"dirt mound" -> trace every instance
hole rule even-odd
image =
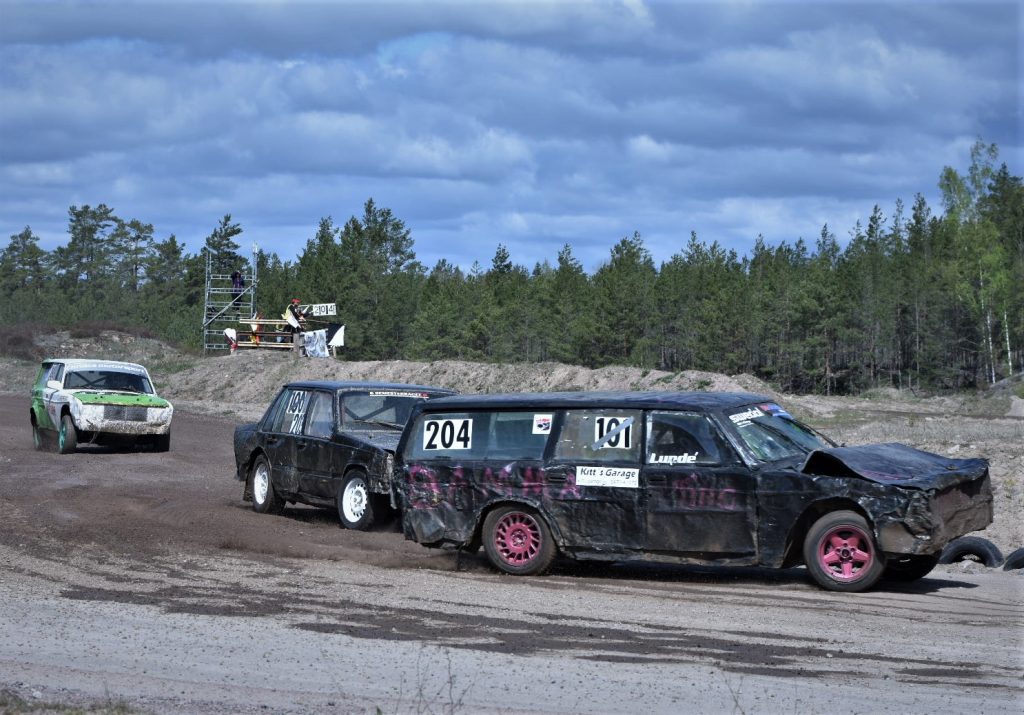
[[[762,394],[774,394],[766,384],[748,374],[735,377],[697,371],[673,373],[625,367],[586,368],[555,363],[523,364],[491,364],[460,361],[415,362],[409,361],[379,361],[349,362],[330,359],[297,359],[288,354],[250,351],[199,361],[191,369],[168,376],[162,390],[168,397],[189,400],[215,400],[228,403],[243,402],[266,403],[284,382],[303,379],[346,380],[368,380],[422,384],[445,387],[468,393],[575,391],[584,390],[661,390],[680,391],[701,390],[755,392]]]

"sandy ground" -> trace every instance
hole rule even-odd
[[[159,388],[177,404],[170,454],[84,448],[70,456],[33,451],[26,417],[33,364],[0,360],[0,458],[0,712],[38,712],[37,705],[70,705],[149,712],[538,713],[601,712],[1020,712],[1024,707],[1024,575],[965,563],[941,567],[920,582],[851,595],[824,592],[810,584],[802,570],[557,566],[549,577],[520,579],[497,575],[477,556],[457,557],[406,542],[390,522],[369,533],[341,530],[333,514],[310,508],[288,508],[282,516],[256,515],[241,499],[241,484],[234,480],[231,435],[235,423],[256,417],[282,381],[299,377],[364,378],[425,382],[470,391],[473,384],[545,388],[767,389],[748,377],[643,374],[623,368],[594,373],[576,368],[317,361],[253,354],[199,361],[123,336],[108,357],[140,356],[154,371]],[[1024,430],[1009,398],[908,400],[899,394],[855,399],[781,398],[802,416],[847,443],[899,440],[948,454],[988,456],[996,489],[996,524],[984,533],[1006,553],[1022,545]],[[50,352],[98,354],[98,345],[66,340]]]

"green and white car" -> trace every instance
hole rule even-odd
[[[63,454],[73,453],[79,443],[129,444],[151,446],[155,451],[166,452],[169,448],[173,405],[157,395],[146,368],[138,364],[125,362],[79,359],[49,359],[42,363],[33,387],[30,414],[35,449],[42,449],[55,439],[58,451]]]

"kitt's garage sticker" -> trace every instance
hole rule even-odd
[[[438,419],[424,421],[423,446],[424,451],[451,450],[468,450],[472,448],[472,419]]]
[[[635,468],[625,468],[582,466],[576,466],[576,486],[612,487],[629,488],[638,488],[638,478],[639,470]]]

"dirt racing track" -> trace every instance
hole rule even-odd
[[[169,454],[112,451],[87,446],[70,456],[32,450],[26,396],[0,396],[0,711],[25,712],[40,705],[123,706],[137,712],[521,713],[606,712],[768,712],[1017,713],[1024,706],[1024,575],[954,563],[911,585],[885,584],[866,594],[829,593],[811,585],[803,571],[558,565],[548,577],[518,579],[493,573],[482,558],[428,550],[404,540],[391,523],[369,533],[341,530],[333,513],[293,507],[280,516],[258,516],[241,499],[241,484],[234,480],[230,438],[235,421],[177,411]]]

